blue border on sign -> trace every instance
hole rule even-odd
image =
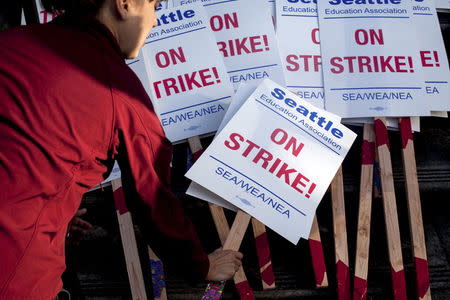
[[[297,15],[287,14],[283,14],[280,16],[295,17],[318,17],[318,15]]]
[[[355,18],[353,19],[362,18],[368,18],[366,19],[375,18],[385,18],[389,19],[393,18],[398,19],[406,19],[411,17],[404,16],[406,17],[400,16],[354,16],[352,17],[325,17],[322,19],[348,19]]]
[[[204,4],[203,6],[210,6],[214,5],[221,4],[229,2],[235,2],[238,0],[225,0],[227,1],[223,1],[215,3]]]
[[[286,86],[289,88],[324,88],[324,86]]]
[[[334,91],[335,90],[363,90],[380,89],[401,89],[418,90],[423,88],[421,87],[352,87],[350,88],[331,88],[330,90]]]

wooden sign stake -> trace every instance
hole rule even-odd
[[[380,172],[382,187],[383,203],[385,215],[385,220],[389,258],[391,266],[391,271],[394,300],[405,300],[407,299],[405,278],[402,255],[401,243],[395,193],[389,144],[387,127],[386,126],[386,118],[375,118],[374,127],[375,127],[376,143],[380,166]]]
[[[138,253],[133,224],[132,222],[131,215],[127,208],[123,191],[121,179],[120,178],[111,181],[114,200],[116,208],[121,238],[125,256],[128,275],[133,300],[147,300],[141,266]]]
[[[325,260],[323,252],[323,249],[320,235],[319,224],[318,226],[317,216],[315,216],[313,222],[310,234],[308,241],[311,255],[313,269],[315,277],[316,287],[327,287],[328,283]]]
[[[331,184],[332,209],[333,215],[333,223],[335,243],[336,270],[337,282],[337,294],[339,300],[351,300],[349,264],[348,253],[348,247],[345,212],[344,193],[342,168],[341,166]]]
[[[353,300],[366,300],[367,292],[368,264],[369,260],[370,232],[371,222],[372,200],[373,176],[375,154],[374,131],[373,126],[365,123],[363,131],[363,137],[361,161],[361,171],[360,194],[357,239],[355,271],[353,295]]]
[[[210,203],[209,206],[212,217],[222,245],[223,246],[226,240],[229,235],[230,230],[223,208],[219,206]],[[241,300],[250,300],[254,299],[254,293],[247,279],[244,271],[242,265],[233,278],[235,285]]]
[[[275,289],[275,280],[272,266],[270,249],[265,225],[256,219],[252,217],[252,224],[256,247],[260,271],[263,290],[271,289]]]
[[[431,299],[428,265],[426,249],[423,223],[420,197],[416,165],[413,137],[410,118],[399,118],[399,124],[401,135],[403,164],[404,168],[407,199],[410,230],[413,246],[412,247],[416,271],[416,287],[418,299]]]
[[[249,224],[251,217],[243,211],[239,210],[236,216],[233,224],[229,234],[226,240],[223,245],[223,250],[231,250],[238,251],[246,230]],[[204,300],[216,300],[220,299],[225,285],[225,280],[220,282],[213,282],[209,283],[201,299]]]

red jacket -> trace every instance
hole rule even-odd
[[[113,160],[117,159],[123,171],[124,184],[131,183],[129,187],[137,192],[139,199],[147,205],[150,218],[157,229],[186,261],[185,267],[190,268],[200,277],[205,277],[209,266],[208,259],[201,246],[192,224],[185,216],[180,202],[169,190],[169,165],[171,158],[171,144],[165,137],[147,94],[136,76],[127,66],[122,58],[116,41],[105,27],[95,22],[69,22],[55,24],[35,25],[0,32],[0,263],[0,300],[46,300],[54,298],[61,287],[60,275],[64,270],[64,243],[67,226],[79,206],[83,193],[103,180],[112,167]]]

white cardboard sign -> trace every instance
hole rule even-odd
[[[299,2],[295,2],[287,0],[276,0],[277,26],[277,35],[279,42],[281,55],[286,79],[286,86],[300,97],[312,104],[320,108],[324,108],[324,94],[322,72],[322,68],[318,20],[317,8],[317,4],[312,1],[308,3]]]
[[[425,79],[424,84],[424,88],[430,102],[430,109],[433,111],[450,111],[450,87],[449,82],[450,78],[450,74],[448,61],[439,22],[434,4],[434,0],[415,0],[413,3],[413,18],[416,28],[419,46],[419,53],[422,70]]]
[[[300,237],[308,238],[315,211],[335,174],[354,140],[356,135],[338,122],[326,118],[323,111],[300,99],[292,93],[273,82],[265,79],[187,173],[187,177],[218,195],[256,218],[293,243],[297,243]]]
[[[221,56],[217,48],[214,36],[207,24],[209,20],[201,4],[195,4],[159,11],[158,16],[159,26],[155,27],[147,39],[142,51],[149,76],[152,93],[152,101],[167,137],[172,142],[179,141],[194,136],[216,131],[229,104],[233,90],[232,86],[229,82],[227,73]]]
[[[216,134],[219,134],[222,129],[227,125],[230,120],[236,113],[250,96],[253,94],[257,87],[250,83],[240,85],[234,96],[232,97],[232,101],[218,129]],[[223,207],[232,210],[237,210],[237,208],[222,198],[196,183],[192,181],[186,193],[190,195],[200,199]],[[333,120],[336,119],[336,122],[340,122],[340,118],[337,116],[327,112],[323,112],[325,117]]]
[[[209,24],[215,35],[217,40],[217,45],[224,59],[228,72],[230,80],[236,90],[240,83],[247,83],[252,82],[259,83],[265,78],[269,78],[284,86],[285,83],[277,41],[275,36],[274,27],[271,21],[271,13],[269,5],[263,5],[255,3],[255,5],[249,5],[249,0],[234,0],[230,1],[216,0],[203,0],[202,2],[205,7],[210,18]],[[175,5],[184,5],[188,3],[195,2],[194,0],[174,0]]]
[[[419,51],[415,33],[415,28],[412,18],[412,4],[410,0],[398,0],[382,1],[387,4],[377,4],[381,1],[331,0],[318,1],[322,59],[326,98],[325,103],[326,109],[339,115],[344,118],[359,117],[392,116],[392,117],[430,115],[423,86],[423,75],[418,55]]]

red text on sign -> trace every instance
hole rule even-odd
[[[437,51],[420,51],[420,53],[421,63],[423,67],[439,67],[440,65],[438,53]]]
[[[332,74],[339,74],[344,72],[351,73],[408,73],[406,72],[414,73],[414,69],[412,57],[408,56],[348,56],[344,57],[332,57],[330,60]]]
[[[217,42],[218,47],[220,52],[222,53],[223,57],[235,56],[260,52],[266,51],[270,51],[267,35],[263,35],[261,36],[254,36],[242,38],[238,38],[226,41]]]
[[[212,67],[196,71],[157,81],[153,82],[153,89],[155,93],[156,98],[159,99],[164,96],[169,96],[198,88],[202,88],[208,86],[221,82],[218,72],[216,67]]]
[[[220,31],[224,29],[228,29],[237,28],[239,27],[238,17],[236,12],[231,13],[233,14],[228,14],[228,13],[222,16],[218,15],[212,16],[210,19],[210,26],[213,31]]]
[[[311,38],[313,43],[319,45],[320,43],[319,34],[319,30],[318,28],[314,28],[311,32]]]
[[[224,145],[228,148],[235,151],[241,150],[241,156],[251,159],[252,162],[260,166],[267,171],[283,181],[292,188],[307,198],[310,198],[312,192],[315,190],[316,184],[312,182],[309,178],[294,168],[291,167],[281,159],[276,157],[270,152],[248,139],[245,139],[240,133],[230,133],[229,139],[225,140]],[[277,145],[284,145],[284,149],[287,151],[292,151],[292,154],[297,157],[305,145],[293,137],[289,137],[286,131],[279,129],[275,129],[270,136],[270,140]]]
[[[40,13],[43,17],[42,24],[45,24],[51,21],[55,18],[63,13],[63,11],[59,10],[53,10],[52,12],[48,12],[45,10],[41,10]]]
[[[375,45],[384,45],[383,31],[380,29],[377,30],[373,29],[366,30],[364,29],[359,29],[355,31],[354,36],[355,40],[358,45],[368,45],[366,44]]]
[[[299,55],[291,54],[286,57],[286,69],[289,71],[294,71],[292,72],[303,70],[301,71],[308,72],[320,72],[322,63],[321,56],[319,55]]]
[[[165,68],[172,64],[177,66],[178,62],[183,63],[187,62],[186,61],[186,60],[182,47],[178,47],[177,49],[171,49],[167,51],[161,51],[157,53],[156,52],[155,59],[157,66],[161,68]]]

